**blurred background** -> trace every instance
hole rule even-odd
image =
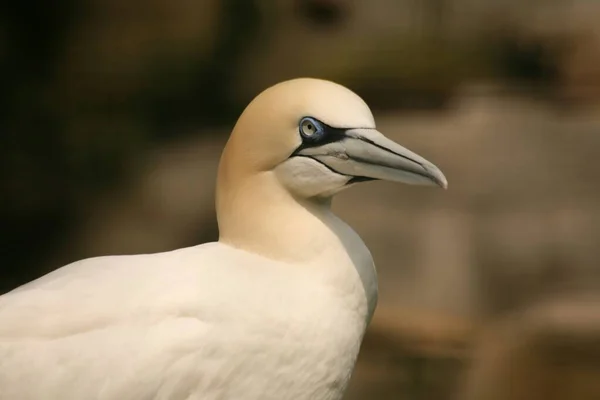
[[[380,275],[380,304],[362,350],[347,399],[600,399],[600,2],[591,0],[150,0],[55,0],[9,1],[0,4],[0,93],[1,233],[0,294],[76,259],[100,255],[163,251],[217,239],[213,199],[217,163],[227,135],[246,104],[265,87],[290,77],[309,76],[331,79],[350,87],[370,103],[381,132],[437,164],[450,180],[448,192],[379,182],[361,184],[337,197],[333,208],[359,232],[373,253]]]

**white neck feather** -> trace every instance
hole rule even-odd
[[[370,253],[358,235],[347,225],[331,212],[331,199],[298,199],[293,197],[279,182],[273,172],[268,171],[244,177],[233,185],[223,184],[231,180],[221,181],[217,189],[217,212],[220,234],[219,241],[237,248],[275,260],[305,267],[316,267],[321,276],[342,292],[360,293],[364,307],[358,304],[354,305],[363,309],[365,319],[370,320],[377,301],[377,279]]]

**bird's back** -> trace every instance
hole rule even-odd
[[[172,252],[148,255],[101,257],[81,261],[67,266],[0,297],[0,399],[171,399],[337,399],[347,383],[360,343],[363,325],[326,286],[320,285],[308,271],[287,268],[218,243],[212,243]]]

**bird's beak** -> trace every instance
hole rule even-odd
[[[348,129],[339,140],[322,145],[302,149],[295,154],[312,158],[330,168],[333,172],[352,177],[349,181],[372,180],[385,180],[410,184],[429,185],[436,185],[447,189],[447,180],[443,173],[433,164],[422,157],[392,141],[374,129]]]

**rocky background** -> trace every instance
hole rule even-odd
[[[0,129],[2,261],[0,265],[0,293],[71,261],[96,255],[162,251],[216,239],[217,233],[213,202],[216,165],[228,133],[244,105],[266,86],[297,75],[331,78],[354,89],[372,106],[380,131],[436,163],[449,179],[448,191],[375,182],[359,185],[336,198],[333,208],[359,232],[373,253],[380,275],[380,305],[364,346],[347,399],[600,399],[600,142],[600,4],[584,0],[522,1],[462,0],[299,0],[293,1],[207,0],[87,1],[56,0],[51,3],[38,1],[23,3],[12,1],[0,5]]]

